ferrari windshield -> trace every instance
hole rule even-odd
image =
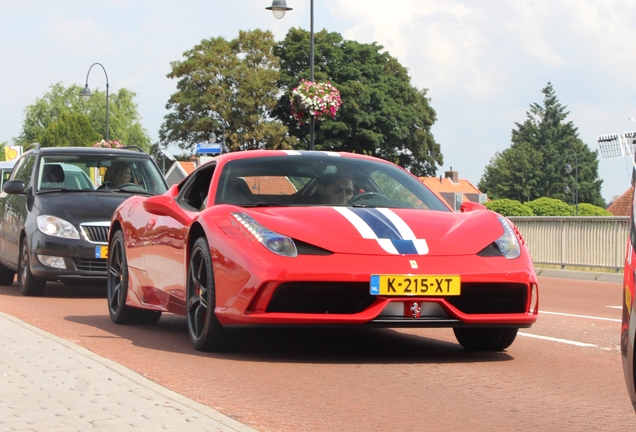
[[[215,202],[245,206],[345,205],[352,206],[425,209],[450,211],[441,200],[417,179],[395,165],[367,159],[342,157],[319,153],[244,159],[231,161],[226,164],[221,175]]]
[[[67,192],[84,191],[101,191],[106,192],[121,191],[135,193],[162,194],[168,189],[161,173],[149,157],[122,156],[110,155],[64,155],[49,155],[42,157],[39,168],[37,185],[39,193],[63,191]]]

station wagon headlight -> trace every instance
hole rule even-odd
[[[276,254],[289,257],[297,257],[298,253],[294,241],[289,237],[272,231],[264,227],[253,219],[253,218],[245,213],[231,213],[234,218],[256,239],[268,249]]]
[[[521,255],[521,250],[519,240],[516,235],[512,227],[508,221],[499,215],[498,219],[504,229],[504,233],[499,239],[495,240],[496,244],[503,256],[507,259],[512,259],[517,258]]]
[[[37,217],[37,228],[43,233],[50,236],[74,239],[80,239],[79,233],[75,226],[69,222],[57,217],[48,215],[41,215]]]

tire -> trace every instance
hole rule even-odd
[[[21,293],[25,296],[41,296],[44,292],[46,285],[46,281],[34,277],[30,269],[30,259],[28,241],[25,237],[21,243],[19,262],[19,280],[21,288]]]
[[[509,347],[515,339],[519,328],[454,328],[453,330],[456,338],[462,347],[468,350],[475,351],[502,351]]]
[[[0,262],[0,285],[6,286],[10,286],[13,284],[16,273],[16,272],[8,268],[2,264]]]
[[[107,295],[109,314],[112,321],[116,324],[156,324],[159,320],[162,312],[131,307],[126,304],[129,280],[128,275],[128,270],[124,239],[122,231],[118,230],[114,234],[109,246],[108,263],[107,290]]]
[[[186,311],[189,336],[195,348],[200,351],[230,351],[239,349],[243,341],[242,333],[225,329],[219,322],[214,312],[216,304],[216,297],[215,284],[210,249],[205,237],[200,237],[195,242],[191,250],[188,271],[186,290]]]

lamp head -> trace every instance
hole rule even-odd
[[[272,4],[273,5],[265,9],[270,10],[274,13],[273,14],[276,19],[282,19],[287,11],[289,10],[293,10],[292,8],[288,8],[285,0],[273,0]]]
[[[572,167],[568,162],[565,167],[565,169],[566,173],[570,174],[572,171]]]
[[[88,86],[88,84],[86,84],[84,89],[82,90],[81,95],[83,101],[88,101],[92,95],[92,93]]]

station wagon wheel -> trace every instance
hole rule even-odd
[[[128,269],[123,234],[121,230],[117,230],[112,237],[109,247],[107,287],[107,294],[109,313],[111,320],[117,324],[155,324],[161,318],[161,312],[136,308],[126,305],[126,300],[128,292]]]
[[[238,349],[242,343],[242,335],[224,328],[219,322],[215,314],[216,299],[215,284],[210,249],[205,237],[200,237],[195,242],[191,250],[186,289],[186,296],[187,300],[186,307],[188,330],[190,338],[196,349],[202,351],[225,351]]]
[[[43,294],[46,286],[46,281],[34,277],[30,269],[30,259],[28,242],[27,238],[24,238],[21,243],[19,262],[19,278],[22,294],[26,296],[39,296]]]
[[[461,346],[468,350],[477,351],[501,351],[509,347],[514,342],[519,328],[453,328],[454,333]]]

